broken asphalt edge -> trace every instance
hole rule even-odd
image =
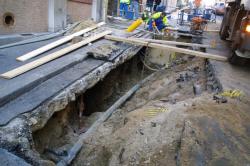
[[[17,130],[21,131],[25,130],[29,134],[21,136],[25,139],[30,140],[32,136],[31,133],[43,128],[54,113],[63,110],[70,102],[75,100],[77,95],[83,93],[88,89],[92,87],[106,76],[110,71],[126,61],[130,59],[134,56],[141,50],[142,46],[132,46],[121,54],[113,63],[109,62],[104,63],[103,65],[97,68],[87,75],[81,78],[73,83],[65,89],[57,94],[51,99],[46,101],[38,107],[30,112],[22,114],[12,119],[4,126],[0,127],[0,136],[1,138],[0,143],[0,147],[1,147],[15,154],[15,151],[10,151],[14,148],[10,146],[16,147],[16,144],[18,144],[20,148],[26,147],[27,149],[22,151],[25,154],[16,154],[19,155],[26,160],[34,162],[38,162],[36,157],[39,156],[32,148],[31,149],[33,140],[29,141],[22,142],[23,139],[19,139],[20,137],[18,134]]]

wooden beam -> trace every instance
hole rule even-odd
[[[166,27],[165,30],[178,31],[180,29],[178,28],[170,27]]]
[[[170,46],[160,44],[156,44],[150,43],[149,46],[150,47],[162,49],[166,49],[173,52],[177,52],[189,55],[191,55],[199,57],[211,59],[221,61],[227,61],[227,58],[223,56],[219,55],[218,55],[207,53],[197,51],[186,49]]]
[[[135,39],[141,40],[152,43],[164,44],[171,45],[175,45],[188,46],[193,47],[208,48],[212,48],[212,46],[208,45],[194,43],[178,42],[174,41],[160,40],[151,39],[141,38],[137,39],[139,38],[131,38],[129,39],[133,39],[137,40]]]
[[[200,57],[216,60],[223,61],[227,61],[227,58],[223,56],[212,54],[197,51],[181,48],[180,48],[172,46],[165,45],[153,43],[148,42],[138,39],[133,39],[121,37],[114,36],[108,35],[104,38],[115,41],[124,42],[136,45],[140,45],[150,47],[155,48],[172,51],[173,52],[177,52],[181,53],[195,56]]]
[[[213,32],[217,33],[221,31],[220,30],[212,29],[203,30],[206,32]]]
[[[19,67],[5,73],[1,75],[0,76],[6,79],[11,79],[26,72],[38,67],[53,60],[63,56],[64,55],[81,47],[87,44],[105,36],[111,33],[111,31],[103,31],[105,32],[99,33],[97,34],[85,39],[85,40],[67,47],[53,53],[36,60]]]
[[[71,40],[75,37],[83,35],[83,34],[95,29],[105,24],[106,23],[102,22],[95,25],[94,25],[88,28],[82,30],[71,35],[65,37],[61,39],[46,45],[37,49],[26,54],[16,58],[19,61],[25,61],[32,58],[37,56],[45,52],[54,48],[67,42]]]

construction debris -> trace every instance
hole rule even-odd
[[[235,98],[239,98],[243,96],[243,92],[239,90],[227,90],[223,92],[219,95],[226,97]]]
[[[227,103],[227,99],[223,96],[216,94],[218,95],[214,95],[213,98],[215,101],[216,99],[216,103]]]
[[[97,59],[106,60],[111,60],[118,55],[119,55],[120,52],[124,50],[119,49],[121,48],[115,45],[105,44],[106,45],[102,45],[89,52],[88,51],[88,55],[92,56]]]

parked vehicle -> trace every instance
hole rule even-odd
[[[216,2],[214,6],[216,14],[219,15],[224,15],[225,11],[225,3],[223,2],[218,2],[217,4]]]
[[[220,35],[221,39],[231,41],[232,43],[232,50],[233,50],[232,54],[229,59],[230,62],[234,64],[240,64],[245,61],[246,57],[250,59],[250,0],[229,0],[225,2],[227,3],[227,5],[224,16],[221,26],[220,31]]]

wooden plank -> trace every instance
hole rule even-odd
[[[219,30],[212,29],[203,30],[206,32],[213,32],[217,33],[221,31]]]
[[[71,40],[75,37],[82,35],[85,33],[86,33],[99,27],[105,24],[106,23],[102,22],[95,25],[94,25],[88,28],[82,30],[71,35],[65,37],[61,39],[46,45],[37,49],[26,54],[16,58],[19,61],[25,61],[32,58],[37,56],[45,52],[54,48],[67,42]]]
[[[167,27],[164,29],[174,31],[178,31],[179,29],[180,28],[171,27]]]
[[[212,46],[208,45],[206,45],[194,43],[178,42],[174,41],[160,40],[151,39],[141,38],[140,39],[136,38],[130,38],[133,39],[137,40],[135,39],[141,40],[152,43],[164,44],[171,45],[175,45],[188,46],[193,47],[208,48],[212,48]]]
[[[199,57],[211,59],[221,61],[227,61],[227,58],[223,56],[219,55],[218,55],[207,53],[197,51],[186,49],[170,46],[160,44],[150,43],[149,46],[150,47],[162,49],[165,49],[173,52],[177,52],[189,55],[191,55]]]
[[[108,35],[106,35],[105,38],[111,40],[115,41],[124,42],[136,45],[140,45],[150,47],[155,48],[172,51],[173,52],[177,52],[186,54],[195,56],[200,57],[216,60],[221,61],[227,61],[227,58],[223,56],[212,54],[197,51],[181,48],[180,48],[172,46],[165,45],[153,43],[151,43],[141,40],[137,39],[133,39],[121,37],[114,36]]]
[[[101,33],[100,33],[85,39],[84,41],[80,42],[62,49],[58,51],[41,58],[31,62],[19,67],[5,73],[1,75],[0,76],[6,79],[11,79],[26,72],[38,67],[42,65],[60,57],[83,46],[87,44],[105,36],[111,33],[111,31],[105,31]]]

